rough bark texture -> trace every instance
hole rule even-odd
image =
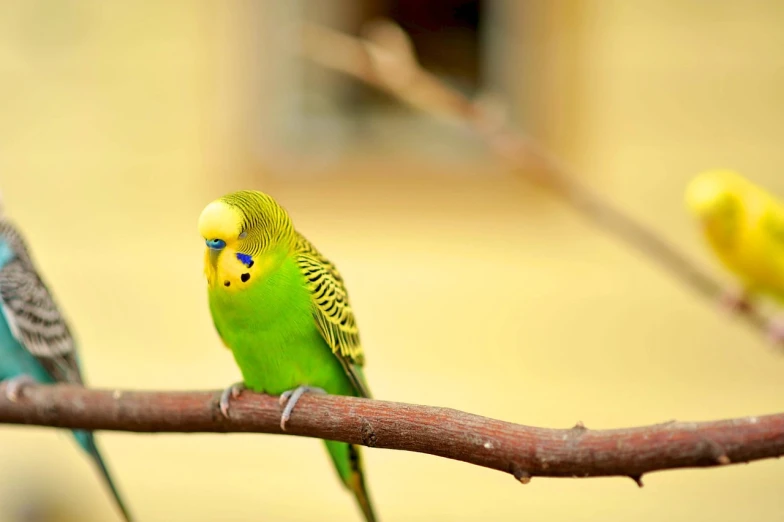
[[[784,414],[705,422],[671,422],[643,427],[608,430],[590,430],[579,424],[569,429],[547,429],[514,424],[450,409],[329,395],[305,395],[297,406],[285,432],[294,435],[331,439],[373,447],[420,452],[453,459],[510,473],[525,484],[533,476],[563,477],[629,476],[641,486],[641,475],[653,471],[679,468],[719,466],[781,456],[784,452]],[[280,428],[280,408],[277,397],[245,392],[232,403],[228,420],[218,410],[219,391],[155,392],[92,390],[70,385],[30,385],[24,387],[18,400],[12,403],[5,395],[5,385],[0,385],[0,423],[36,425],[53,427],[157,433],[230,432],[283,433]]]

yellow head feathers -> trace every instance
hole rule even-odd
[[[784,273],[782,261],[784,257],[784,204],[768,191],[735,173],[727,171],[711,171],[699,175],[690,183],[686,191],[686,203],[698,217],[702,232],[713,252],[723,265],[737,276],[745,292],[752,293],[768,293],[777,300],[784,300]]]
[[[729,219],[737,210],[742,194],[749,182],[736,173],[728,170],[713,170],[704,172],[696,176],[689,184],[685,193],[685,202],[690,211],[702,220]]]
[[[214,240],[219,239],[229,243],[239,239],[242,229],[242,216],[239,210],[226,204],[219,199],[212,202],[205,207],[200,216],[198,222],[199,233],[206,240]]]
[[[205,273],[210,286],[233,292],[248,286],[249,281],[257,281],[274,271],[291,252],[295,244],[296,236],[289,215],[271,197],[260,192],[247,190],[228,194],[208,204],[200,215],[198,223],[199,232],[206,242],[205,261]]]
[[[244,190],[228,194],[208,204],[202,212],[199,219],[199,232],[211,248],[231,246],[235,250],[252,256],[279,246],[285,247],[292,243],[294,236],[292,223],[286,211],[271,197],[261,192],[248,190]]]

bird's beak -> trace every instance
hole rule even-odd
[[[205,241],[207,246],[209,255],[210,263],[214,266],[216,266],[218,258],[220,254],[226,246],[225,240],[217,239],[206,239]]]
[[[210,285],[214,283],[215,276],[217,272],[217,263],[222,249],[214,248],[213,247],[208,240],[204,255],[204,272]]]
[[[212,248],[208,248],[208,252],[210,263],[213,267],[216,267],[218,258],[219,257],[222,250]]]

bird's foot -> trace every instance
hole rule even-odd
[[[766,330],[768,341],[777,346],[784,346],[784,317],[778,316],[780,317],[775,317],[768,322]]]
[[[25,385],[35,384],[35,380],[31,376],[26,374],[22,374],[4,381],[6,384],[6,388],[5,395],[8,400],[12,402],[17,402],[20,397],[22,389]]]
[[[229,414],[230,401],[233,399],[237,399],[246,388],[244,382],[239,382],[231,385],[222,392],[219,402],[219,407],[222,414],[225,418],[229,417],[228,412]]]
[[[327,392],[321,388],[306,386],[302,385],[292,390],[288,390],[282,393],[279,398],[279,403],[281,407],[284,407],[281,417],[280,425],[282,430],[286,431],[286,424],[290,418],[294,408],[303,394],[308,392],[325,394]]]
[[[742,290],[727,290],[720,296],[720,305],[721,309],[730,314],[735,314],[749,311],[751,308],[751,302],[748,293]]]

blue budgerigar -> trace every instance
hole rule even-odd
[[[50,293],[37,271],[23,237],[13,225],[4,216],[0,215],[0,312],[0,380],[7,381],[6,393],[11,401],[19,400],[20,387],[29,382],[48,383],[62,382],[83,384],[73,338],[69,329]],[[92,432],[74,431],[74,435],[79,444],[93,459],[115,499],[124,519],[130,521],[130,516],[99,452]]]

